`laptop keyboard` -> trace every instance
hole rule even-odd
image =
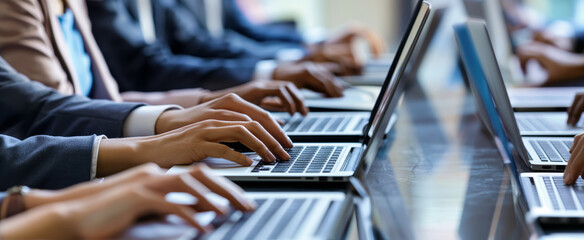
[[[338,160],[341,153],[344,147],[340,146],[337,147],[333,146],[297,146],[287,151],[291,157],[289,161],[277,160],[271,163],[262,160],[256,165],[252,171],[257,173],[261,172],[282,173],[330,173]]]
[[[308,116],[308,117],[297,118],[293,118],[288,121],[288,126],[284,128],[285,131],[290,132],[298,132],[302,133],[311,132],[337,132],[344,131],[353,118],[354,117],[348,116],[324,117],[312,117]],[[356,125],[354,130],[358,130],[362,129],[364,125],[367,121],[367,118],[361,118],[358,125]]]
[[[530,144],[531,143],[536,153],[542,162],[568,162],[570,156],[569,149],[572,144],[572,140],[530,140]]]
[[[236,214],[232,214],[221,223],[219,227],[229,229],[226,231],[216,231],[215,234],[220,233],[225,233],[220,236],[212,234],[209,239],[219,238],[222,239],[256,239],[260,238],[269,239],[293,238],[298,233],[298,229],[286,230],[291,227],[289,222],[305,219],[313,212],[318,199],[308,198],[293,198],[289,199],[281,198],[276,199],[256,199],[256,210],[248,213],[235,212]],[[251,227],[251,231],[244,227],[244,225]],[[298,223],[296,228],[301,227]]]
[[[522,131],[559,131],[564,129],[559,127],[555,124],[553,124],[547,121],[546,118],[542,118],[530,116],[531,117],[521,117],[517,118],[518,126],[521,132]]]
[[[560,203],[562,204],[564,210],[578,210],[577,204],[579,204],[581,210],[584,205],[584,180],[580,179],[573,185],[568,185],[564,184],[562,176],[555,176],[553,177],[543,177],[544,184],[549,195],[552,206],[555,210],[561,210]]]

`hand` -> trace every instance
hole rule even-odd
[[[522,69],[525,71],[528,61],[533,59],[540,63],[546,70],[548,75],[547,78],[546,83],[550,83],[571,80],[584,76],[584,56],[565,51],[553,46],[539,43],[531,43],[520,47],[517,54],[520,60]]]
[[[380,37],[374,32],[364,27],[358,26],[352,26],[337,34],[329,38],[321,44],[308,46],[312,53],[308,58],[308,60],[319,62],[333,62],[341,64],[346,70],[352,74],[359,74],[365,64],[365,58],[360,56],[359,49],[355,49],[355,42],[360,39],[364,39],[368,44],[374,57],[379,57],[385,50],[384,44]]]
[[[146,137],[115,139],[103,139],[100,144],[97,165],[97,176],[107,176],[146,162],[153,162],[164,168],[169,168],[178,164],[191,164],[209,157],[222,158],[247,166],[252,165],[252,160],[243,154],[232,149],[221,143],[234,142],[239,142],[251,149],[267,162],[272,162],[278,159],[287,160],[291,158],[278,141],[263,128],[257,121],[232,121],[206,120],[161,134]],[[291,143],[285,147],[292,147]]]
[[[281,64],[274,70],[273,77],[276,80],[282,80],[292,82],[299,88],[307,88],[324,94],[329,97],[339,97],[344,96],[342,92],[344,88],[342,83],[336,79],[336,78],[327,67],[330,66],[309,62],[303,62],[299,63],[295,63]]]
[[[256,80],[239,86],[220,91],[216,91],[209,94],[204,98],[204,102],[221,97],[229,93],[235,93],[244,99],[252,103],[273,111],[288,111],[292,116],[295,112],[299,112],[303,115],[306,115],[309,110],[305,105],[302,95],[293,83],[282,81],[272,81]]]
[[[96,182],[77,185],[77,189],[87,188],[92,189],[101,188],[101,192],[84,191],[88,194],[77,197],[68,201],[45,205],[18,215],[5,221],[0,229],[2,236],[8,239],[46,239],[112,238],[131,225],[139,218],[148,214],[175,214],[182,218],[189,224],[203,232],[211,231],[213,227],[200,225],[193,217],[197,212],[214,211],[219,214],[227,214],[227,209],[208,198],[209,193],[213,192],[227,199],[238,209],[244,211],[254,210],[255,205],[244,197],[243,192],[239,187],[225,179],[214,175],[203,165],[196,165],[188,172],[180,175],[144,174],[144,168],[150,171],[162,171],[152,166],[138,167],[143,169],[135,170],[116,176],[127,181],[118,181],[118,184],[100,188]],[[184,192],[193,195],[197,200],[196,204],[190,206],[171,203],[165,200],[165,195],[171,192]]]
[[[255,121],[259,123],[281,144],[287,148],[292,147],[292,142],[285,134],[277,122],[271,116],[268,112],[255,105],[244,100],[240,97],[232,93],[197,106],[182,110],[175,110],[167,111],[161,114],[156,123],[155,130],[156,134],[167,132],[194,123],[210,119],[229,121]]]
[[[543,30],[545,31],[534,31],[533,41],[534,39],[534,41],[554,46],[563,50],[572,52],[574,48],[572,38],[568,37],[560,36],[552,33],[552,32]]]
[[[571,147],[569,151],[571,155],[565,170],[564,173],[564,183],[571,184],[575,183],[579,176],[582,176],[584,179],[584,141],[582,141],[584,134],[580,134],[575,136]]]
[[[577,93],[574,99],[572,104],[568,109],[568,118],[567,123],[570,125],[575,126],[578,122],[580,120],[581,116],[584,111],[584,93]]]

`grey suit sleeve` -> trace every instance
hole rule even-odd
[[[24,185],[36,188],[49,189],[57,189],[66,187],[81,182],[90,180],[90,170],[93,144],[96,138],[95,136],[69,137],[35,136],[22,140],[0,134],[0,179],[0,192],[15,185]]]
[[[38,135],[71,136],[80,136],[96,134],[111,137],[122,137],[124,121],[129,114],[137,107],[144,104],[132,103],[117,103],[105,100],[92,100],[79,96],[65,96],[36,82],[32,82],[22,75],[15,72],[4,60],[0,58],[0,133],[6,134],[21,139],[31,136]]]

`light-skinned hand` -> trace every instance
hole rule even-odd
[[[245,197],[242,189],[224,178],[213,175],[205,165],[195,165],[186,173],[175,175],[165,175],[161,169],[151,164],[138,167],[107,179],[103,183],[93,182],[80,184],[68,189],[55,192],[45,191],[44,196],[48,192],[60,199],[55,202],[55,198],[29,209],[25,212],[4,221],[0,228],[0,232],[5,239],[79,239],[93,238],[105,239],[114,237],[130,226],[139,218],[145,215],[154,214],[164,215],[171,214],[177,215],[194,227],[203,232],[208,232],[212,230],[212,226],[203,226],[194,219],[194,215],[199,212],[213,211],[219,214],[226,214],[228,210],[223,206],[218,204],[208,197],[210,193],[215,193],[227,199],[237,210],[248,211],[255,209],[255,204]],[[171,192],[185,192],[197,198],[196,204],[191,206],[172,203],[165,200],[165,195]]]

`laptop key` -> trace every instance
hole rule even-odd
[[[575,210],[577,209],[570,190],[570,186],[566,185],[563,181],[563,177],[553,177],[553,180],[561,200],[564,205],[565,210]]]
[[[541,161],[547,162],[549,161],[547,157],[543,151],[541,150],[540,146],[537,141],[533,140],[529,142],[531,143],[533,147],[536,152],[536,153]]]
[[[553,209],[558,210],[560,210],[559,204],[557,199],[551,182],[549,178],[550,177],[544,177],[543,180],[544,180],[544,184],[546,188],[548,195],[552,204]]]

